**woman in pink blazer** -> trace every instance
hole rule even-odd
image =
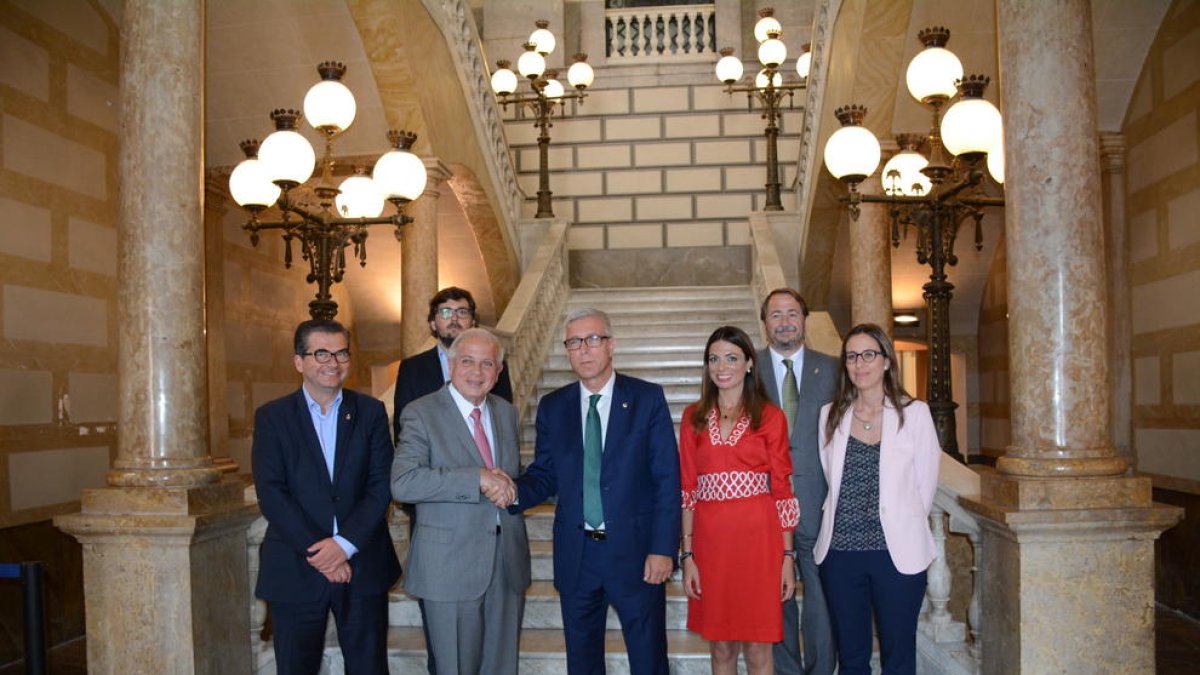
[[[883,674],[915,674],[915,645],[918,616],[926,586],[926,570],[936,555],[928,518],[937,486],[940,449],[928,405],[909,396],[897,378],[894,346],[882,329],[874,324],[859,324],[848,333],[842,345],[842,370],[835,399],[821,410],[820,422],[820,458],[829,488],[814,552],[826,596],[838,651],[840,675],[869,674],[872,649],[872,614],[878,629]]]

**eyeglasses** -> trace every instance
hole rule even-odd
[[[563,344],[567,350],[579,350],[584,343],[590,348],[599,347],[605,340],[609,340],[612,336],[604,335],[599,335],[594,334],[583,337],[572,337],[564,340]]]
[[[313,352],[303,352],[300,356],[312,356],[317,363],[324,364],[329,363],[331,359],[336,359],[337,363],[343,364],[349,362],[352,353],[347,349],[343,349],[336,352],[332,352],[324,349],[319,349]]]
[[[877,357],[881,355],[881,352],[874,350],[865,350],[861,352],[846,352],[844,357],[846,365],[853,365],[860,357],[864,363],[872,363]]]
[[[468,318],[473,316],[473,311],[467,307],[454,308],[448,307],[440,307],[435,310],[436,315],[441,317],[443,319],[449,319],[455,316],[459,318]]]

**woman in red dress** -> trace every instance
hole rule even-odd
[[[752,341],[741,329],[725,325],[712,333],[705,348],[706,372],[699,401],[685,409],[680,430],[681,481],[683,494],[683,543],[681,555],[684,586],[689,598],[688,627],[710,641],[712,673],[719,675],[736,673],[738,653],[743,651],[750,675],[769,675],[773,672],[772,643],[782,640],[781,602],[790,598],[796,588],[792,534],[799,518],[799,507],[792,491],[787,422],[783,412],[771,404],[754,370]]]

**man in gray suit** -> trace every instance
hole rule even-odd
[[[442,388],[407,405],[402,414],[402,429],[392,469],[392,498],[415,505],[418,515],[406,567],[405,591],[424,600],[430,644],[439,675],[516,675],[518,664],[518,644],[526,590],[530,583],[530,555],[524,519],[505,510],[516,497],[512,478],[519,472],[518,421],[515,406],[490,393],[501,371],[504,354],[499,340],[487,330],[475,328],[463,331],[449,349],[450,381]]]
[[[795,601],[789,600],[783,604],[783,641],[773,647],[775,670],[781,675],[832,675],[836,664],[836,655],[829,616],[813,552],[821,520],[821,509],[826,497],[827,487],[819,459],[819,415],[821,407],[833,398],[839,372],[837,358],[804,348],[805,320],[809,312],[806,304],[798,292],[788,287],[770,291],[759,311],[771,346],[758,352],[757,360],[765,389],[773,402],[783,409],[788,419],[793,470],[793,487],[800,504],[800,521],[792,538],[797,551],[796,562],[803,585],[802,616],[798,616]],[[802,626],[803,636],[803,659],[801,655],[799,633]]]

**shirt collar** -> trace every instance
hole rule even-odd
[[[302,385],[301,390],[306,400],[308,409],[319,414],[329,414],[327,413],[322,413],[320,404],[311,396],[306,387]],[[329,411],[336,411],[340,408],[343,398],[343,389],[340,387],[329,408]]]
[[[452,383],[448,383],[447,387],[453,399],[461,414],[464,418],[469,417],[472,411],[477,407],[481,408],[481,414],[487,415],[487,400],[485,395],[484,400],[478,407],[468,400],[459,392],[455,388]]]
[[[581,380],[579,383],[581,398],[586,402],[593,393],[602,395],[602,400],[611,399],[613,394],[616,376],[615,369],[599,392],[593,392],[587,388]]]

